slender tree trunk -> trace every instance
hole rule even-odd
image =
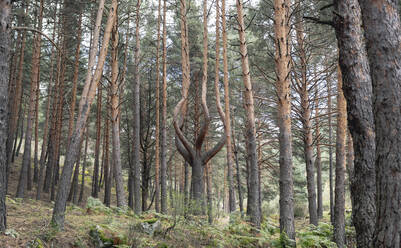
[[[69,145],[67,151],[61,179],[59,183],[58,191],[52,218],[52,224],[59,229],[63,229],[65,216],[66,202],[71,184],[71,179],[73,167],[77,157],[80,140],[89,115],[91,105],[95,96],[97,87],[102,75],[103,68],[108,49],[111,33],[114,23],[118,4],[117,0],[113,0],[110,9],[104,33],[103,42],[98,59],[98,61],[93,78],[91,74],[94,63],[95,54],[97,53],[96,45],[92,46],[90,54],[89,64],[87,77],[80,102],[79,107],[79,113],[73,134]],[[99,3],[99,9],[96,21],[96,26],[93,44],[97,44],[101,25],[101,21],[103,13],[104,3],[102,0]]]
[[[401,30],[399,10],[399,1],[394,1],[384,0],[379,2],[370,0],[359,0],[361,10],[368,55],[371,71],[373,90],[373,110],[375,122],[376,144],[376,187],[377,191],[376,208],[377,217],[374,247],[399,247],[401,243],[401,214],[399,210],[401,207],[401,169],[400,165],[401,157],[401,133],[398,131],[401,124],[401,115],[399,110],[401,106],[401,84],[400,80],[401,74],[401,68],[398,66],[401,62],[400,50],[401,38]]]
[[[111,90],[111,107],[112,111],[111,115],[112,121],[113,158],[114,164],[114,170],[116,186],[117,204],[118,207],[125,207],[127,204],[124,190],[122,173],[121,162],[120,139],[120,111],[119,107],[120,105],[118,91],[119,87],[118,82],[118,76],[119,72],[118,65],[118,38],[119,40],[118,31],[118,17],[116,17],[114,26],[113,31],[112,56],[112,67]]]
[[[233,140],[233,147],[235,159],[237,176],[236,176],[238,191],[239,204],[241,215],[242,217],[244,213],[243,204],[243,199],[241,185],[241,173],[239,165],[238,152],[238,147],[236,146],[235,139],[235,133],[234,120],[233,122],[232,134]]]
[[[286,233],[290,239],[295,240],[294,211],[293,174],[292,176],[292,142],[291,119],[291,112],[290,83],[290,69],[288,65],[290,65],[290,44],[289,40],[290,30],[290,0],[274,0],[275,18],[275,34],[276,56],[275,54],[277,80],[276,87],[278,98],[278,124],[280,131],[279,137],[280,149],[280,228],[281,232]]]
[[[105,121],[104,138],[103,140],[105,148],[104,147],[105,152],[104,159],[105,167],[104,169],[105,173],[104,177],[105,187],[104,200],[104,204],[109,207],[110,206],[111,198],[111,192],[113,175],[112,170],[113,167],[109,159],[109,121],[110,123],[109,118],[106,118]],[[108,104],[106,105],[109,105],[110,99],[110,97],[108,97]]]
[[[41,198],[41,193],[44,182],[43,180],[44,180],[43,176],[45,169],[46,155],[48,150],[49,126],[50,110],[51,96],[54,94],[55,86],[52,86],[54,78],[54,63],[55,49],[53,46],[52,50],[50,62],[50,75],[48,89],[48,96],[46,110],[46,114],[44,126],[43,137],[41,149],[41,153],[39,163],[39,175],[36,196],[36,200],[40,200]],[[53,30],[53,34],[52,36],[54,40],[56,30],[56,26],[54,26]],[[53,18],[56,19],[56,12]]]
[[[331,83],[330,78],[327,82],[328,100],[327,106],[328,110],[327,109],[328,115],[328,128],[329,133],[328,137],[329,149],[329,181],[330,211],[330,220],[332,225],[334,225],[334,204],[333,183],[333,159],[332,154],[333,156],[332,147],[332,115],[330,114],[332,110],[332,96]]]
[[[133,153],[134,181],[133,185],[134,189],[134,210],[136,214],[141,213],[141,197],[140,190],[141,192],[140,183],[141,168],[140,161],[140,106],[140,76],[139,72],[140,56],[140,12],[141,0],[137,0],[136,11],[136,27],[135,31],[136,43],[134,59],[135,61],[135,70],[134,93],[134,122]]]
[[[337,88],[338,92],[337,99],[337,130],[336,153],[336,167],[335,190],[335,196],[334,229],[334,240],[339,248],[345,247],[345,180],[346,154],[346,144],[347,122],[347,104],[344,96],[342,90],[342,76],[340,68],[338,68],[338,83]]]
[[[33,58],[37,60],[38,71],[37,75],[38,77],[36,81],[37,83],[37,87],[35,103],[35,136],[34,157],[34,174],[33,181],[38,184],[39,176],[38,154],[39,139],[38,135],[39,117],[39,105],[40,89],[39,85],[40,81],[40,58],[41,50],[40,45],[41,35],[39,34],[35,34],[37,35],[36,39],[37,45],[37,49],[38,54],[34,54],[38,56],[38,58]],[[43,16],[44,4],[44,0],[40,1],[38,24],[38,30],[42,31]],[[33,61],[33,66],[34,64],[34,60]]]
[[[246,134],[248,150],[247,159],[250,165],[250,191],[248,195],[248,208],[252,223],[257,227],[260,227],[261,217],[258,206],[259,197],[258,188],[258,169],[256,149],[256,133],[255,124],[254,103],[250,73],[246,40],[245,27],[243,16],[243,4],[242,0],[237,0],[236,2],[237,6],[238,22],[241,58],[242,64],[242,71],[245,90],[244,96],[246,116]]]
[[[7,227],[7,220],[6,222],[7,214],[6,210],[7,166],[8,168],[7,159],[6,141],[8,130],[8,94],[9,72],[10,36],[10,19],[11,5],[10,1],[2,0],[0,2],[2,8],[0,15],[0,73],[0,137],[0,231],[1,233],[5,231]]]
[[[232,141],[231,137],[232,133],[231,128],[230,105],[229,82],[228,69],[227,46],[227,36],[226,17],[225,19],[226,11],[225,0],[222,0],[222,21],[223,55],[223,60],[224,82],[224,93],[225,106],[226,128],[226,137],[227,141],[226,145],[227,153],[228,180],[229,200],[229,211],[232,212],[236,210],[235,197],[234,185],[233,178],[233,162]],[[219,34],[219,11],[218,0],[216,0],[216,61],[218,60],[219,48],[218,44]],[[216,70],[216,80],[218,80],[218,70]],[[218,61],[215,65],[217,68]]]
[[[160,212],[160,155],[160,63],[159,65],[160,43],[161,37],[160,33],[161,13],[161,0],[158,0],[158,8],[157,31],[156,55],[156,129],[155,133],[156,139],[155,150],[155,208],[156,212]]]
[[[315,101],[315,129],[316,155],[315,164],[316,170],[317,176],[316,174],[317,190],[317,214],[319,219],[323,219],[323,190],[322,177],[321,152],[320,141],[321,143],[320,125],[319,114],[320,116],[319,108],[318,91],[316,88]]]
[[[310,224],[317,226],[318,222],[316,195],[315,176],[313,158],[313,141],[312,124],[311,117],[312,119],[311,103],[309,95],[309,84],[307,72],[307,54],[305,48],[304,39],[305,39],[303,22],[302,17],[301,1],[297,0],[297,6],[298,8],[295,13],[296,19],[295,27],[296,27],[297,46],[297,50],[300,61],[300,78],[296,78],[296,82],[295,86],[300,96],[301,104],[301,120],[303,128],[303,134],[304,156],[306,167],[307,180],[308,202],[309,218]]]
[[[89,135],[88,124],[85,129],[86,138],[85,139],[84,157],[84,159],[82,169],[82,174],[81,185],[79,198],[78,202],[81,203],[83,200],[84,195],[85,181],[85,176],[87,161],[87,157],[88,143],[88,139]]]
[[[160,184],[161,192],[161,212],[165,214],[167,213],[167,165],[166,161],[167,151],[167,132],[166,128],[167,122],[167,44],[167,40],[166,13],[167,11],[166,0],[163,0],[163,62],[162,60],[163,66],[163,74],[162,97],[162,112],[161,135],[161,171],[160,180],[161,186]],[[170,175],[171,178],[171,172]],[[172,201],[172,199],[169,200]]]
[[[97,198],[99,190],[98,191],[99,183],[99,164],[100,150],[101,136],[102,106],[102,86],[100,86],[99,88],[98,86],[97,97],[97,106],[96,133],[95,154],[94,167],[92,181],[92,194],[91,192],[92,197]]]
[[[352,136],[353,146],[355,149],[355,173],[350,173],[353,222],[356,230],[356,238],[358,247],[373,247],[373,237],[375,229],[376,217],[376,195],[375,140],[372,93],[372,81],[370,75],[370,70],[363,37],[363,31],[361,27],[361,16],[360,7],[357,0],[338,0],[334,2],[336,11],[342,18],[336,16],[334,20],[339,50],[339,62],[343,76],[343,86],[344,94],[347,100],[348,120],[348,126]]]

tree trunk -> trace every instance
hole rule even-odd
[[[166,161],[167,151],[167,132],[166,128],[167,122],[167,40],[166,13],[167,11],[166,0],[163,0],[163,62],[162,60],[163,66],[163,74],[162,97],[162,112],[161,135],[161,171],[160,180],[161,186],[160,184],[161,194],[161,212],[166,215],[167,211],[167,165]]]
[[[106,118],[105,121],[104,138],[103,140],[105,148],[104,149],[105,154],[104,157],[104,164],[105,162],[104,173],[105,190],[104,193],[104,204],[109,207],[110,206],[111,198],[111,192],[113,175],[112,170],[113,166],[110,164],[109,155],[109,118]],[[110,99],[110,97],[108,97],[108,104],[106,105],[109,105]],[[109,111],[106,112],[110,113]]]
[[[235,143],[235,134],[234,129],[235,131],[234,123],[233,126],[232,131],[233,143],[233,147],[235,159],[237,176],[236,176],[238,191],[239,204],[241,215],[242,217],[244,213],[243,204],[243,199],[241,185],[241,173],[239,165],[238,152],[238,148]]]
[[[56,228],[63,229],[65,216],[66,202],[71,184],[71,179],[73,167],[77,157],[80,140],[89,115],[91,105],[95,96],[97,87],[102,75],[103,68],[108,49],[111,33],[114,23],[118,4],[117,0],[113,0],[111,6],[104,33],[103,42],[98,58],[98,62],[94,74],[92,78],[92,63],[93,65],[96,52],[97,52],[96,45],[93,45],[90,54],[89,64],[87,77],[80,102],[79,107],[79,112],[78,117],[72,137],[69,145],[67,151],[64,165],[61,179],[59,183],[58,191],[52,218],[52,223]],[[102,0],[99,3],[99,9],[96,21],[96,26],[93,44],[97,44],[99,36],[104,5]]]
[[[83,200],[84,195],[85,181],[85,174],[87,162],[87,157],[88,143],[88,139],[89,135],[88,124],[85,129],[86,138],[85,139],[84,157],[84,159],[82,169],[82,174],[81,185],[79,198],[78,202],[81,203]]]
[[[290,0],[274,0],[275,18],[275,34],[276,56],[275,54],[277,80],[276,87],[278,98],[277,105],[278,103],[278,124],[280,131],[279,137],[280,151],[280,230],[288,235],[289,238],[295,240],[294,211],[293,174],[292,176],[292,144],[291,115],[290,80],[289,76],[290,72],[290,51],[291,49],[289,40],[290,20]]]
[[[300,62],[299,62],[301,78],[296,77],[295,87],[300,96],[301,106],[301,117],[303,136],[304,156],[306,167],[307,180],[308,202],[309,218],[310,224],[317,226],[318,222],[317,208],[316,195],[315,176],[313,158],[313,144],[312,121],[311,101],[309,95],[309,84],[307,63],[307,55],[304,42],[305,38],[304,33],[304,29],[302,17],[301,1],[297,0],[297,8],[295,15],[296,22],[295,22],[297,42],[297,50]]]
[[[329,133],[328,137],[329,149],[329,181],[330,211],[330,220],[332,225],[334,225],[334,210],[333,179],[333,159],[332,154],[333,156],[332,147],[332,115],[330,114],[332,110],[332,99],[331,81],[327,79],[327,83],[328,101],[327,105],[328,111],[327,109],[328,117],[328,128]]]
[[[376,187],[375,150],[375,137],[373,111],[372,92],[372,83],[370,75],[370,70],[363,37],[363,31],[361,27],[361,18],[360,7],[357,0],[334,0],[336,12],[343,17],[340,19],[337,15],[334,20],[339,50],[339,62],[343,77],[343,86],[344,94],[347,100],[348,120],[348,124],[355,149],[355,161],[354,163],[355,173],[350,173],[353,221],[356,231],[356,238],[358,247],[372,247],[376,220]]]
[[[255,137],[256,133],[255,124],[254,103],[250,73],[246,40],[245,27],[243,16],[243,0],[237,0],[237,12],[239,36],[243,78],[245,89],[245,98],[246,124],[246,131],[248,151],[247,158],[250,164],[250,191],[248,197],[249,215],[250,213],[251,221],[256,227],[260,227],[261,217],[258,206],[259,197],[258,188],[259,182],[256,148],[256,139]]]
[[[11,5],[10,1],[2,0],[0,2],[2,8],[0,15],[0,73],[1,77],[0,78],[0,231],[1,233],[5,232],[7,225],[6,217],[7,217],[6,207],[7,169],[8,166],[7,161],[6,141],[8,130],[8,94],[9,72],[9,60],[10,48],[9,44],[10,36],[10,19]]]
[[[401,176],[400,162],[401,158],[401,133],[398,131],[401,124],[401,115],[399,110],[401,106],[401,93],[400,80],[401,70],[398,65],[401,63],[400,49],[401,39],[401,29],[399,12],[399,1],[393,1],[385,0],[381,1],[363,0],[359,0],[361,10],[368,55],[371,71],[373,90],[373,110],[375,122],[376,144],[376,186],[377,190],[376,209],[377,217],[374,247],[399,247],[401,243],[401,215],[399,210],[401,207]]]
[[[99,183],[99,164],[100,150],[101,136],[102,106],[102,86],[101,86],[99,87],[98,88],[97,95],[97,99],[96,130],[96,135],[95,152],[94,167],[92,179],[92,194],[91,192],[92,197],[97,198],[99,190],[98,191]]]
[[[342,77],[341,72],[339,67],[338,69],[338,83],[337,88],[338,92],[337,99],[337,128],[336,151],[336,166],[335,189],[335,201],[334,224],[334,240],[339,248],[345,247],[345,188],[344,184],[345,180],[346,154],[346,144],[347,122],[347,104],[344,96],[342,90]]]
[[[119,71],[118,66],[118,38],[119,40],[118,31],[118,18],[116,15],[113,31],[112,56],[112,67],[111,90],[111,106],[112,130],[113,152],[112,152],[114,164],[114,172],[116,185],[117,205],[119,207],[125,207],[127,204],[124,190],[122,173],[121,162],[120,139],[120,110],[119,108],[120,104],[118,92],[119,89],[118,78]]]
[[[156,212],[160,212],[160,155],[160,66],[159,62],[160,46],[160,37],[161,9],[161,0],[159,0],[158,5],[157,32],[156,55],[156,130],[155,137],[156,135],[155,152],[155,208]]]
[[[226,7],[225,0],[222,0],[222,25],[223,47],[223,60],[224,82],[224,98],[225,102],[226,132],[226,139],[227,158],[228,176],[229,202],[229,208],[230,212],[236,211],[235,199],[235,195],[233,177],[233,161],[232,142],[231,135],[232,133],[231,128],[230,105],[229,83],[228,70],[227,45],[226,19],[225,17],[226,13],[225,11]],[[216,40],[218,40],[219,38],[219,11],[218,0],[216,2]],[[218,57],[219,51],[218,42],[216,41],[216,60],[218,62]],[[218,80],[218,70],[216,70],[216,80]]]
[[[323,219],[323,193],[322,174],[321,153],[321,149],[320,144],[321,140],[320,127],[320,121],[319,116],[320,114],[319,109],[318,90],[316,87],[315,102],[315,129],[316,127],[315,132],[316,139],[315,137],[316,147],[316,153],[315,166],[316,170],[317,194],[317,214],[319,219]]]
[[[141,192],[140,183],[141,168],[140,159],[140,97],[140,76],[139,72],[140,56],[140,12],[141,0],[137,0],[136,11],[136,29],[135,33],[136,41],[135,53],[134,58],[135,62],[135,70],[134,93],[134,120],[133,155],[134,179],[133,185],[134,187],[134,210],[136,214],[141,214],[141,197],[140,190]]]

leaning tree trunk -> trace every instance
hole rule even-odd
[[[339,62],[343,77],[343,86],[344,94],[347,100],[348,120],[349,129],[352,136],[354,151],[354,169],[355,173],[350,173],[353,221],[356,231],[356,240],[359,247],[372,247],[375,228],[376,216],[376,190],[375,147],[375,139],[374,122],[372,106],[372,83],[370,75],[370,70],[363,37],[363,31],[361,27],[361,18],[360,7],[357,0],[334,0],[336,12],[342,17],[336,15],[334,21],[339,50]]]
[[[347,110],[346,101],[342,91],[342,77],[340,68],[338,68],[337,101],[337,128],[336,151],[336,158],[335,181],[335,195],[334,218],[334,240],[339,248],[344,248],[345,246],[345,178],[346,156],[346,144],[347,122]]]
[[[292,143],[291,120],[290,77],[290,71],[290,42],[289,38],[290,28],[290,0],[274,0],[275,14],[275,32],[276,56],[275,54],[277,80],[276,87],[278,98],[278,109],[277,113],[278,117],[278,124],[280,131],[279,137],[280,149],[280,230],[288,235],[289,238],[295,240],[294,211],[293,174],[292,176]]]
[[[94,99],[98,85],[102,75],[103,68],[108,50],[111,33],[114,23],[118,4],[118,0],[113,0],[111,5],[107,22],[104,32],[103,43],[100,52],[95,72],[92,77],[92,70],[94,63],[95,56],[97,52],[97,46],[93,45],[90,54],[88,72],[85,84],[79,106],[79,112],[74,131],[69,145],[67,151],[61,179],[59,183],[58,191],[52,218],[52,223],[56,228],[63,229],[65,216],[66,203],[71,184],[72,169],[78,154],[79,145],[89,114],[91,105]],[[97,44],[98,42],[104,6],[104,1],[99,1],[99,9],[96,21],[96,26],[93,44]]]
[[[361,10],[368,55],[371,71],[373,90],[373,110],[375,122],[376,146],[376,187],[377,191],[376,208],[377,217],[374,245],[376,247],[399,247],[401,243],[401,214],[400,212],[401,204],[401,133],[398,128],[401,126],[401,84],[400,80],[401,76],[401,29],[399,12],[399,1],[395,1],[385,0],[381,1],[365,0],[359,0]]]
[[[0,233],[4,232],[7,226],[6,217],[7,216],[6,209],[6,205],[7,165],[6,142],[8,130],[8,94],[9,72],[9,56],[10,50],[9,43],[10,21],[11,3],[7,0],[1,0],[0,3],[2,7],[0,14],[0,85]]]

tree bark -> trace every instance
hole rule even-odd
[[[250,173],[250,184],[248,198],[248,212],[250,216],[251,223],[257,227],[260,227],[261,219],[261,214],[258,207],[259,198],[258,187],[259,183],[257,154],[256,153],[256,133],[255,122],[254,103],[250,73],[247,48],[243,8],[243,0],[237,0],[236,2],[238,23],[238,28],[240,44],[240,48],[242,67],[243,82],[245,87],[244,100],[246,115],[246,127],[247,149],[247,160],[249,161]]]
[[[393,1],[385,0],[381,1],[363,0],[359,0],[361,11],[369,61],[370,63],[373,91],[373,110],[375,122],[376,144],[376,187],[377,191],[376,208],[377,218],[374,245],[376,247],[399,247],[401,244],[401,214],[399,210],[401,207],[401,171],[400,167],[401,153],[401,133],[398,131],[401,124],[401,115],[399,110],[401,106],[401,84],[400,80],[401,74],[401,68],[398,66],[401,62],[401,35],[401,29],[399,12],[399,1]]]
[[[363,31],[361,27],[361,11],[357,0],[338,0],[334,2],[335,10],[341,17],[335,16],[334,20],[339,50],[339,62],[343,77],[343,88],[344,94],[347,100],[348,120],[348,125],[352,138],[355,149],[355,159],[354,163],[355,173],[350,173],[353,222],[356,230],[356,238],[358,247],[372,247],[376,220],[376,182],[375,159],[375,137],[373,111],[372,90],[372,81],[370,75],[370,70],[363,37]]]
[[[337,88],[338,92],[337,99],[337,127],[336,150],[336,161],[335,194],[335,199],[334,226],[334,240],[339,248],[345,247],[345,184],[344,186],[345,179],[346,157],[346,143],[347,121],[347,104],[344,96],[342,90],[342,77],[340,68],[338,68],[338,81]]]
[[[277,80],[276,87],[278,98],[278,109],[277,116],[280,133],[279,135],[280,153],[280,228],[281,232],[286,233],[290,239],[295,240],[294,211],[293,174],[292,176],[292,142],[291,117],[290,78],[290,51],[289,33],[290,33],[290,0],[274,0],[275,18],[275,34],[276,56],[275,54]]]
[[[0,3],[2,7],[0,14],[0,85],[0,231],[1,233],[5,231],[7,227],[7,213],[6,209],[7,167],[8,167],[7,160],[6,140],[8,131],[8,95],[9,73],[10,35],[10,22],[11,2],[7,0],[1,0]]]

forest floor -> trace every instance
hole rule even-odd
[[[213,225],[208,224],[205,216],[198,217],[187,214],[185,218],[175,213],[171,215],[164,215],[148,212],[141,215],[135,215],[132,211],[115,207],[108,208],[97,199],[85,197],[87,201],[78,206],[68,204],[64,230],[58,232],[49,225],[52,213],[53,202],[47,201],[49,195],[43,195],[44,201],[33,200],[34,190],[27,193],[27,197],[23,199],[13,198],[18,182],[18,166],[15,166],[10,177],[9,191],[11,195],[7,195],[8,227],[6,234],[0,236],[0,248],[30,247],[35,248],[94,247],[98,248],[107,247],[157,247],[161,248],[166,247],[282,247],[288,240],[280,234],[278,226],[279,218],[275,215],[264,219],[260,232],[255,232],[251,226],[243,220],[238,212],[230,215],[222,214],[216,217]],[[326,214],[322,223],[317,227],[309,226],[307,218],[296,218],[297,247],[337,247],[331,240],[332,234],[332,225],[326,224],[329,218]],[[353,230],[348,228],[348,236],[353,237]],[[91,189],[86,188],[86,197]],[[181,205],[176,209],[184,209]],[[351,241],[349,247],[353,247]]]

